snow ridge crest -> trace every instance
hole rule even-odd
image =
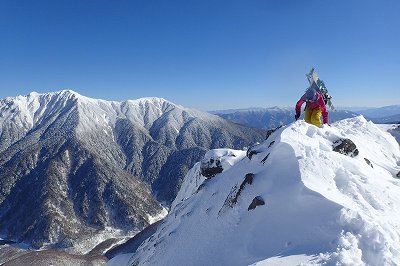
[[[145,242],[129,261],[130,265],[214,265],[218,264],[233,265],[318,265],[400,265],[400,255],[397,246],[400,237],[400,218],[396,213],[400,206],[400,181],[396,176],[400,170],[400,149],[394,138],[361,116],[344,120],[321,128],[299,121],[278,129],[262,143],[252,146],[247,152],[226,149],[210,150],[202,160],[222,165],[223,170],[212,177],[202,176],[201,163],[196,164],[188,173],[169,213],[154,235]],[[350,139],[360,152],[353,158],[334,151],[334,143],[340,139]],[[181,252],[175,252],[178,245]],[[235,201],[230,200],[233,194]]]
[[[200,115],[204,117],[204,113],[188,109],[170,102],[162,98],[152,97],[148,97],[120,102],[95,99],[83,96],[72,90],[62,90],[57,92],[43,93],[32,92],[24,96],[10,97],[0,100],[0,127],[5,127],[11,120],[19,127],[26,131],[31,129],[50,116],[59,114],[67,109],[76,108],[81,122],[95,121],[106,119],[108,123],[115,124],[116,119],[123,119],[127,118],[143,125],[149,127],[161,116],[170,111],[176,109],[182,112],[186,112],[193,115]]]

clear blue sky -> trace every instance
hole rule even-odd
[[[341,106],[378,106],[400,104],[400,0],[360,1],[345,0],[245,0],[241,1],[193,0],[132,0],[128,1],[112,0],[58,0],[40,1],[0,0],[0,98],[27,94],[32,91],[43,92],[71,89],[85,96],[110,100],[123,100],[149,96],[163,97],[178,104],[203,110],[294,105],[308,84],[304,75],[314,65],[332,94],[334,104]]]

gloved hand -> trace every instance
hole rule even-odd
[[[296,114],[295,117],[296,122],[299,118],[301,116],[299,115],[301,114]]]

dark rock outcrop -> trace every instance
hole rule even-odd
[[[365,162],[372,168],[373,168],[373,166],[369,159],[365,158],[364,157]]]
[[[251,160],[254,154],[255,155],[257,154],[260,153],[260,151],[258,151],[256,147],[260,144],[258,143],[251,145],[247,150],[246,152],[246,156]]]
[[[272,141],[269,145],[268,148],[270,148],[275,142],[276,141]]]
[[[349,139],[339,139],[333,143],[333,151],[340,153],[347,156],[354,157],[358,155],[359,153],[359,152],[354,142]]]
[[[253,155],[260,153],[259,152],[255,150],[248,150],[246,154],[247,157],[251,160]]]
[[[211,178],[220,173],[223,171],[223,166],[222,168],[221,162],[219,158],[209,158],[201,161],[201,165],[200,167],[201,173],[204,177],[209,178]]]
[[[230,192],[225,201],[220,211],[220,212],[224,209],[229,207],[230,208],[231,208],[237,204],[238,199],[246,185],[247,184],[251,185],[253,181],[254,177],[254,174],[252,173],[247,173],[243,181],[240,185],[240,186],[235,185]]]
[[[248,211],[251,210],[255,209],[258,206],[265,205],[265,202],[261,196],[256,196],[258,197],[255,197],[250,205],[249,204]]]
[[[261,161],[262,164],[266,164],[265,163],[268,158],[270,154],[269,152]]]

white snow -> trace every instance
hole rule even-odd
[[[113,258],[109,261],[108,261],[107,265],[110,266],[120,266],[126,264],[129,260],[132,255],[132,254],[128,253],[130,254],[124,254],[117,256]]]
[[[118,122],[126,120],[150,138],[154,138],[158,141],[164,141],[161,139],[157,139],[160,131],[160,137],[164,134],[171,134],[176,137],[180,135],[183,128],[187,123],[195,118],[205,119],[210,122],[220,123],[222,119],[221,117],[192,109],[185,108],[170,102],[162,98],[150,97],[143,98],[121,102],[89,98],[81,95],[71,90],[61,91],[41,94],[33,92],[25,96],[10,97],[0,100],[0,131],[3,135],[3,150],[22,138],[43,121],[49,122],[49,118],[53,118],[67,109],[72,112],[71,118],[77,119],[74,121],[70,121],[73,127],[76,123],[75,132],[78,138],[95,139],[96,142],[91,141],[91,145],[96,145],[98,141],[106,143],[115,143],[116,139],[114,131]],[[15,131],[16,127],[19,134],[9,139],[3,132]],[[105,133],[104,138],[100,139],[97,137],[99,132]]]
[[[164,207],[162,207],[162,211],[160,213],[155,216],[148,215],[148,220],[149,224],[152,224],[164,218],[168,214],[168,210]]]
[[[70,248],[64,249],[64,251],[69,252],[73,254],[86,254],[88,253],[100,243],[101,243],[111,238],[121,238],[125,236],[125,233],[121,230],[113,227],[108,226],[101,230],[101,233],[88,237]],[[42,248],[45,249],[47,248]]]
[[[6,121],[9,121],[28,131],[38,123],[52,113],[58,112],[68,104],[72,104],[70,100],[76,100],[79,111],[79,122],[78,132],[84,133],[103,129],[111,135],[110,129],[114,127],[117,119],[127,119],[138,125],[140,125],[149,129],[156,120],[174,110],[178,112],[173,112],[169,117],[172,126],[178,135],[180,131],[180,121],[184,119],[188,120],[194,117],[220,120],[219,117],[192,109],[185,108],[170,102],[162,98],[152,97],[147,97],[134,100],[128,100],[123,102],[109,101],[98,99],[94,99],[83,96],[76,92],[71,90],[63,90],[55,92],[40,94],[42,93],[33,92],[25,96],[10,97],[0,100],[0,131]],[[88,126],[97,123],[88,123],[94,120],[98,122],[96,130]],[[176,115],[180,112],[184,112],[187,117],[182,117],[182,115]]]
[[[264,142],[251,149],[259,151],[249,160],[243,151],[223,149],[207,152],[206,158],[219,158],[224,168],[223,172],[208,180],[201,176],[199,162],[188,172],[181,189],[168,214],[154,235],[147,240],[130,260],[118,257],[118,265],[133,263],[140,265],[400,265],[400,250],[398,246],[400,239],[400,180],[395,177],[400,170],[400,147],[393,137],[362,117],[357,117],[340,121],[330,126],[318,127],[299,121],[278,130]],[[359,154],[352,158],[333,151],[332,144],[341,137],[351,139],[357,146]],[[235,204],[228,200],[228,195],[235,195],[248,173],[254,173],[253,183],[244,186]],[[265,201],[265,205],[248,210],[249,205],[257,195]],[[371,167],[364,158],[369,159]]]
[[[10,97],[0,100],[0,110],[1,114],[0,121],[0,130],[4,127],[5,123],[15,123],[20,129],[29,130],[37,123],[48,116],[52,112],[57,112],[64,108],[71,100],[84,97],[70,90],[61,91],[44,94],[33,92],[25,96],[19,96],[12,98]]]
[[[387,132],[394,136],[398,143],[400,143],[400,124],[378,124],[377,126],[382,130]]]

